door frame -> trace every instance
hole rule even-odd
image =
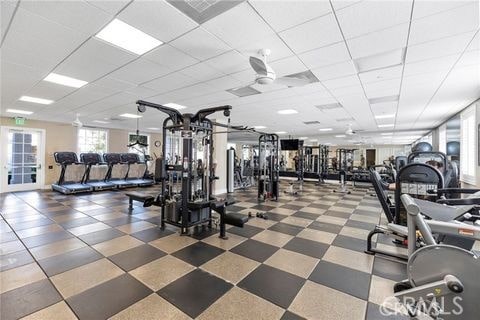
[[[19,127],[13,126],[0,126],[0,148],[1,152],[0,161],[0,193],[11,192],[28,191],[32,190],[43,189],[45,185],[45,176],[46,172],[45,169],[46,135],[46,130],[38,128]],[[6,166],[8,161],[8,131],[12,129],[17,131],[32,132],[39,132],[41,136],[39,143],[39,148],[38,152],[37,163],[40,167],[37,171],[37,176],[36,187],[25,186],[24,184],[20,184],[15,187],[8,185],[7,177],[3,175],[4,173],[8,176],[6,169]],[[2,143],[5,138],[7,143]]]

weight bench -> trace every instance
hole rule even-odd
[[[129,192],[131,193],[126,193],[126,196],[129,197],[129,205],[128,209],[130,213],[133,211],[133,202],[134,200],[143,203],[143,207],[148,207],[152,206],[155,202],[155,198],[152,196],[137,192]]]
[[[229,239],[226,236],[226,230],[225,225],[228,224],[234,226],[243,228],[244,224],[248,221],[248,217],[242,214],[236,213],[226,213],[226,207],[235,203],[236,202],[230,199],[219,201],[212,201],[209,207],[220,215],[220,233],[219,237],[223,239]]]

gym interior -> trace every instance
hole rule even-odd
[[[429,0],[63,0],[1,0],[0,217],[0,319],[30,319],[80,320],[121,319],[317,319],[321,320],[434,319],[478,319],[480,290],[480,29],[478,0]]]

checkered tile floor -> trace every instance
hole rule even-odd
[[[367,194],[366,189],[357,189],[346,195],[331,192],[337,184],[318,186],[306,183],[303,192],[297,196],[282,195],[278,202],[257,203],[255,189],[235,193],[237,203],[228,210],[243,213],[266,212],[269,219],[251,218],[244,228],[231,227],[227,231],[229,240],[219,240],[217,231],[200,230],[193,236],[179,236],[173,228],[162,231],[158,228],[159,212],[158,207],[144,208],[135,206],[134,215],[128,215],[126,198],[122,191],[66,196],[51,192],[30,192],[0,195],[1,220],[0,225],[1,253],[0,291],[1,319],[192,319],[384,319],[378,307],[386,297],[392,295],[392,287],[395,282],[406,278],[405,264],[364,254],[367,233],[380,221],[381,209],[377,199]],[[389,242],[379,239],[377,245],[387,247]],[[155,188],[141,190],[154,194]]]

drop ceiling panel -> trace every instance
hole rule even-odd
[[[338,98],[351,96],[364,94],[364,90],[361,85],[353,85],[355,86],[350,86],[337,88],[330,90],[331,94],[335,97]]]
[[[365,84],[374,82],[387,80],[392,79],[401,78],[402,75],[403,65],[398,65],[400,66],[397,66],[381,69],[371,71],[362,73],[359,74],[360,80]]]
[[[7,35],[2,46],[2,59],[12,62],[29,66],[44,71],[49,71],[85,40],[86,36],[80,34],[70,29],[41,17],[21,8],[18,8]]]
[[[412,22],[409,41],[412,45],[455,35],[476,30],[480,26],[479,15],[479,2],[475,1],[468,5],[460,7],[413,21]],[[433,29],[432,26],[436,26]]]
[[[225,76],[225,74],[213,68],[209,65],[205,63],[199,63],[181,70],[182,73],[195,79],[199,81],[206,81],[217,78]]]
[[[269,63],[269,64],[273,69],[275,72],[277,77],[293,74],[301,72],[306,71],[307,69],[303,63],[295,56],[291,56],[293,57],[286,58]]]
[[[110,14],[115,15],[123,8],[132,1],[130,0],[87,0],[90,4],[95,6],[101,9]]]
[[[151,81],[144,84],[144,86],[155,90],[159,93],[164,93],[185,87],[193,84],[198,81],[190,77],[179,72],[176,72],[160,78]]]
[[[210,80],[205,82],[204,83],[219,90],[225,90],[242,86],[245,84],[231,76],[224,76],[219,78]],[[231,94],[227,96],[231,97]]]
[[[341,28],[344,34],[347,39],[383,29],[409,21],[412,5],[412,0],[405,0],[403,1],[363,1],[357,4],[345,8],[337,13],[337,17]]]
[[[372,104],[371,107],[372,112],[376,115],[387,114],[395,114],[397,109],[398,102],[386,102],[382,103]],[[391,121],[393,118],[391,119],[385,119]]]
[[[134,96],[138,98],[135,99],[145,99],[156,94],[156,93],[157,92],[152,89],[142,86],[137,86],[129,88],[126,92],[125,90],[125,92]]]
[[[54,22],[72,29],[87,36],[96,33],[113,18],[113,16],[85,1],[79,0],[75,1],[22,1],[20,7]]]
[[[400,85],[401,79],[392,79],[390,80],[380,81],[372,83],[364,84],[365,91],[368,98],[375,98],[384,96],[399,95]]]
[[[0,29],[1,34],[1,38],[2,40],[4,36],[7,28],[10,22],[16,7],[17,3],[17,1],[1,1],[0,4],[0,9],[1,19],[0,23],[1,31]]]
[[[346,87],[355,86],[359,86],[360,82],[357,76],[356,75],[353,75],[345,77],[329,80],[327,80],[322,82],[327,89],[332,90],[339,88]]]
[[[110,96],[106,98],[84,106],[75,110],[75,112],[82,114],[94,115],[103,111],[113,109],[111,113],[112,116],[117,116],[125,112],[136,113],[136,107],[135,102],[137,98],[136,96],[125,92]],[[128,106],[122,110],[119,106],[123,106],[128,103]]]
[[[405,65],[404,76],[406,77],[414,75],[418,75],[439,72],[446,72],[452,68],[454,64],[460,56],[460,53],[451,55],[420,61],[412,63],[408,63]]]
[[[110,76],[106,76],[94,82],[95,85],[99,87],[103,87],[112,90],[118,91],[122,91],[126,90],[135,86],[135,84],[129,82],[114,78]]]
[[[208,60],[204,62],[211,67],[215,69],[220,71],[225,74],[230,74],[234,73],[251,68],[247,58],[236,51],[233,50]]]
[[[258,56],[260,50],[266,48],[271,50],[271,53],[267,59],[271,62],[288,57],[292,56],[293,53],[288,47],[280,38],[277,34],[271,34],[267,36],[250,42],[237,48],[236,49],[244,55],[247,56]]]
[[[118,15],[119,19],[133,26],[159,40],[166,42],[170,41],[193,29],[199,25],[165,1],[135,1]]]
[[[179,70],[199,62],[200,61],[175,48],[169,45],[165,44],[154,50],[148,53],[144,56],[146,59],[161,65],[166,65],[173,70]]]
[[[224,105],[217,103],[217,102],[229,99],[232,97],[229,93],[222,91],[218,92],[217,92],[210,94],[204,95],[202,96],[189,99],[181,100],[179,101],[181,105],[196,107],[211,107],[220,105]],[[232,111],[232,115],[234,118],[235,109],[233,109]]]
[[[280,35],[293,51],[298,54],[313,49],[330,45],[337,42],[343,41],[342,35],[339,29],[335,18],[333,14],[327,14],[327,15],[320,17],[295,27],[280,33]]]
[[[354,59],[386,52],[405,47],[407,42],[408,31],[409,23],[404,23],[399,25],[375,32],[347,40],[347,44],[351,54]]]
[[[232,47],[237,48],[245,45],[256,40],[264,38],[273,33],[273,31],[246,1],[230,10],[217,16],[203,24],[204,28],[224,41]]]
[[[4,107],[16,100],[45,76],[46,74],[35,69],[22,65],[11,63],[1,59],[1,67],[0,78],[2,107]]]
[[[352,60],[348,60],[343,62],[327,66],[314,69],[312,71],[319,80],[321,81],[333,79],[347,76],[356,74],[357,72],[354,65]]]
[[[462,56],[461,58],[456,65],[456,66],[461,67],[465,67],[470,66],[473,68],[478,68],[480,64],[480,50],[476,50],[478,51],[473,51],[465,52]]]
[[[98,100],[103,99],[113,94],[118,93],[118,91],[113,89],[109,89],[91,84],[89,84],[76,91],[62,99],[49,106],[53,112],[57,112],[62,109],[62,112],[80,107]]]
[[[470,4],[475,1],[461,1],[457,0],[439,1],[435,1],[429,0],[431,1],[420,1],[416,2],[412,18],[415,20],[445,11],[449,11],[458,7]]]
[[[199,60],[205,60],[221,54],[232,49],[229,46],[206,30],[201,27],[199,27],[178,38],[169,44],[176,48],[185,52]]]
[[[409,63],[429,59],[460,53],[464,50],[472,38],[474,33],[469,32],[463,34],[438,40],[431,41],[409,47],[406,54],[406,63]]]
[[[26,95],[56,101],[62,98],[78,89],[75,88],[64,86],[49,82],[41,81],[31,89],[26,92]]]
[[[255,0],[250,2],[253,6],[275,31],[279,32],[305,22],[314,18],[327,14],[331,11],[330,5],[328,1],[273,1]]]
[[[172,72],[170,68],[150,61],[142,57],[124,66],[108,75],[114,78],[133,83],[137,85],[151,80],[165,75]]]
[[[343,42],[326,47],[317,49],[299,55],[299,58],[311,69],[313,69],[338,63],[351,60],[344,42]]]

